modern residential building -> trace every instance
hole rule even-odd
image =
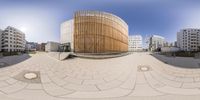
[[[49,41],[49,43],[48,41],[46,45],[45,46],[45,51],[48,52],[57,52],[59,49],[60,43],[56,42]]]
[[[128,50],[128,26],[125,21],[122,20],[122,19],[115,15],[109,13],[97,11],[79,11],[75,13],[74,18],[74,51],[77,53],[91,53],[96,54],[101,53],[114,53],[127,52]]]
[[[67,21],[66,21],[61,24],[61,28],[60,29],[61,35],[60,40],[61,46],[63,50],[64,51],[73,51],[74,49],[74,44],[73,39],[74,33],[73,35],[74,31],[74,20],[72,19]]]
[[[157,35],[153,35],[150,37],[149,44],[149,50],[152,51],[160,51],[162,47],[163,47],[165,42],[165,38],[161,36]]]
[[[142,36],[140,35],[131,35],[133,36],[129,36],[129,41],[128,39],[129,47],[129,51],[142,51],[143,47],[142,49]]]
[[[177,45],[181,50],[186,51],[200,51],[200,29],[190,28],[186,29],[183,29],[179,31],[181,32],[177,32]]]
[[[2,40],[2,36],[3,30],[0,29],[0,40]],[[2,41],[0,41],[0,52],[3,50],[1,49],[2,47]]]
[[[1,35],[1,50],[4,52],[20,51],[24,51],[25,49],[25,45],[26,43],[25,38],[25,34],[19,30],[13,27],[9,26],[3,31],[3,33]]]

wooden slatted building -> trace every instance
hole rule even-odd
[[[74,51],[77,53],[112,53],[127,52],[128,50],[128,25],[120,18],[112,14],[104,12],[96,11],[79,11],[75,13],[74,18]]]

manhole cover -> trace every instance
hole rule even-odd
[[[28,83],[41,83],[40,72],[39,71],[35,71],[23,70],[23,71],[12,77],[15,78],[17,80],[22,81]]]
[[[33,79],[37,78],[37,74],[35,73],[28,73],[24,74],[24,76],[25,78],[30,80]]]
[[[144,71],[142,72],[146,71],[149,71],[150,69],[150,67],[146,65],[142,65],[138,66],[138,71]]]
[[[140,70],[143,71],[148,71],[150,69],[147,67],[141,67]]]

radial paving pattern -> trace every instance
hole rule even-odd
[[[147,53],[135,53],[127,56],[109,59],[100,60],[84,59],[78,58],[59,61],[51,57],[44,53],[37,53],[39,54],[32,55],[32,57],[20,63],[11,66],[5,67],[0,69],[0,98],[3,98],[3,100],[48,100],[59,100],[86,99],[84,100],[93,99],[110,99],[117,100],[125,99],[127,100],[135,98],[140,100],[149,99],[155,100],[156,99],[170,99],[175,100],[179,99],[182,100],[193,97],[193,100],[196,100],[200,95],[200,69],[183,69],[174,67],[170,65],[164,63],[158,60]],[[18,76],[26,72],[34,72],[39,73],[39,82],[31,81],[24,81]],[[5,58],[4,62],[9,63]],[[11,58],[8,60],[12,60],[12,56]],[[151,96],[147,98],[147,96]],[[4,58],[0,59],[3,60]]]

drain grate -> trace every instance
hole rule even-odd
[[[138,67],[138,71],[145,72],[146,71],[150,71],[152,69],[147,65],[139,65]]]

